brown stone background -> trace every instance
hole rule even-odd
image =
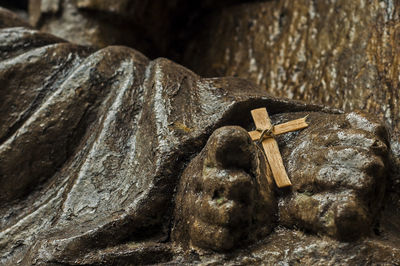
[[[398,131],[400,127],[399,90],[399,70],[400,32],[399,13],[400,1],[377,1],[353,0],[323,1],[301,0],[295,1],[286,0],[244,4],[225,9],[219,14],[208,19],[207,27],[197,39],[192,41],[183,62],[203,76],[238,76],[250,79],[262,86],[273,95],[327,105],[346,110],[362,109],[376,115],[386,120],[390,127]]]

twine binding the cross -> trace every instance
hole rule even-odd
[[[275,138],[275,134],[273,133],[274,127],[274,125],[271,125],[270,128],[266,129],[264,129],[256,128],[257,131],[261,131],[261,133],[260,137],[256,142],[257,145],[256,146],[261,152],[267,164],[269,164],[266,156],[265,151],[258,145],[261,145],[263,140],[267,138]]]
[[[275,138],[275,136],[273,132],[274,128],[274,125],[271,125],[269,129],[263,129],[263,130],[258,128],[255,130],[260,131],[261,131],[261,135],[257,142],[257,144],[261,144],[264,139],[269,138]]]

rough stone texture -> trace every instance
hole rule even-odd
[[[29,28],[30,27],[29,23],[25,21],[17,15],[14,13],[4,8],[0,7],[0,28],[12,27],[21,26]]]
[[[284,193],[279,202],[281,224],[291,227],[302,228],[318,234],[325,234],[343,240],[352,240],[366,234],[374,225],[383,197],[388,174],[387,170],[389,165],[388,150],[389,143],[386,130],[378,119],[374,119],[365,114],[352,112],[345,114],[338,115],[333,119],[331,115],[310,114],[308,119],[312,122],[310,126],[303,130],[294,140],[289,134],[285,136],[281,144],[282,156],[287,160],[287,170],[289,175],[294,182],[290,192]],[[283,122],[289,119],[294,115],[282,115]]]
[[[276,222],[276,214],[277,206],[273,191],[273,186],[270,169],[265,167],[266,163],[262,154],[252,141],[247,132],[243,128],[230,126],[217,129],[208,140],[206,146],[198,156],[192,160],[183,173],[176,198],[175,213],[175,225],[173,229],[173,240],[207,249],[220,251],[229,250],[238,246],[243,246],[249,242],[265,237],[271,230]],[[267,180],[271,180],[270,184]]]
[[[354,242],[340,242],[327,238],[310,235],[300,231],[277,227],[273,233],[266,239],[244,249],[227,254],[205,253],[178,256],[171,261],[174,263],[186,263],[190,262],[194,264],[216,265],[220,264],[229,265],[398,265],[400,262],[400,252],[398,241],[394,243],[383,239],[365,239]]]
[[[177,60],[181,59],[185,49],[187,41],[197,35],[198,31],[203,25],[199,19],[205,14],[213,13],[221,8],[250,0],[221,0],[217,1],[207,0],[198,1],[172,0],[166,1],[160,0],[39,0],[29,0],[29,12],[31,24],[44,31],[66,39],[72,42],[84,45],[89,45],[102,48],[108,45],[126,45],[141,51],[151,58],[166,57]]]
[[[206,16],[197,38],[191,40],[182,63],[203,76],[237,76],[252,80],[263,87],[273,95],[302,100],[308,102],[327,105],[349,111],[360,109],[377,116],[391,127],[391,146],[394,151],[398,151],[400,143],[399,74],[399,1],[314,1],[310,0],[292,1],[265,1],[254,3],[247,3],[226,8],[217,13]],[[399,194],[400,190],[400,161],[399,152],[394,152],[393,160],[388,188],[392,193],[388,204],[393,204],[389,209],[395,210],[400,208]]]
[[[28,4],[28,0],[2,0],[0,4],[1,7],[5,8],[10,10],[16,14],[21,18],[27,22],[28,22],[29,18],[29,16],[27,10]]]
[[[82,45],[89,45],[102,48],[108,45],[125,45],[133,47],[151,57],[182,54],[182,39],[187,39],[186,35],[191,36],[190,32],[193,27],[192,22],[204,10],[210,7],[216,8],[231,3],[239,2],[239,0],[225,0],[214,3],[216,1],[154,0],[119,0],[113,1],[107,0],[29,0],[29,12],[31,24],[42,30]]]
[[[74,0],[33,0],[29,2],[29,18],[32,25],[42,30],[72,41],[78,44],[85,45],[93,45],[97,47],[104,47],[111,44],[130,44],[135,43],[135,35],[130,33],[131,29],[127,25],[123,25],[119,18],[109,18],[110,21],[102,20],[100,15],[88,14],[79,10]]]
[[[386,194],[385,202],[399,199],[398,194],[387,190],[399,187],[391,184],[384,192],[388,171],[395,171],[395,156],[400,150],[397,146],[389,150],[386,129],[373,118],[357,113],[343,114],[318,106],[274,98],[253,83],[237,78],[202,78],[185,68],[166,59],[150,60],[135,50],[119,46],[112,46],[97,51],[70,43],[37,31],[17,27],[0,29],[2,52],[0,78],[2,82],[0,116],[2,120],[0,150],[0,263],[5,265],[60,264],[96,265],[109,264],[187,263],[192,262],[265,263],[397,263],[399,259],[400,234],[398,209],[387,203],[381,213],[381,199]],[[262,163],[263,159],[243,131],[254,130],[249,110],[266,106],[274,123],[310,114],[310,128],[278,138],[286,166],[294,184],[292,191],[275,191],[260,176],[269,172]],[[221,223],[209,219],[203,225],[204,234],[196,234],[196,225],[183,225],[191,221],[204,221],[209,210],[221,214]],[[232,242],[214,240],[215,224],[233,230]],[[249,212],[250,217],[237,218],[237,211],[225,209],[226,203],[239,207],[240,212]],[[206,207],[217,188],[223,188],[214,200],[218,205],[215,209]],[[355,228],[355,242],[337,242]],[[252,204],[240,207],[239,203],[252,198]],[[310,216],[299,200],[310,205]],[[335,200],[339,200],[348,208],[337,208]],[[2,17],[13,20],[8,13],[0,11]],[[231,235],[222,233],[219,239],[224,240]],[[180,230],[193,231],[183,237]],[[17,45],[8,45],[11,36]],[[294,154],[295,147],[305,147]],[[353,221],[354,213],[362,217]],[[230,250],[222,254],[213,250]],[[204,202],[199,207],[192,201]],[[251,246],[245,243],[260,240]]]
[[[330,1],[324,0],[320,1],[306,0],[295,1],[287,0],[279,0],[244,4],[224,9],[219,13],[205,19],[201,34],[193,40],[186,53],[183,64],[204,76],[238,76],[252,80],[276,96],[302,100],[307,102],[327,105],[349,111],[360,109],[377,115],[389,123],[392,128],[400,129],[399,60],[400,49],[399,40],[399,15],[400,1],[384,1],[346,0]]]
[[[254,1],[246,0],[202,1],[138,1],[121,0],[117,1],[99,0],[30,0],[30,22],[41,29],[76,43],[101,47],[112,44],[121,44],[130,46],[153,58],[162,55],[176,60],[203,76],[237,76],[252,80],[263,87],[274,96],[303,100],[307,102],[327,105],[349,111],[360,109],[378,115],[389,124],[398,140],[400,125],[398,62],[399,44],[399,2],[391,0],[321,1],[306,0],[296,1]]]

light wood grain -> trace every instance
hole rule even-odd
[[[272,133],[275,135],[278,135],[298,130],[308,127],[308,125],[306,121],[307,115],[306,117],[294,120],[274,126]],[[258,140],[261,136],[261,132],[256,130],[254,131],[248,132],[253,141],[254,141]]]
[[[272,172],[274,179],[276,183],[279,188],[290,186],[293,185],[287,175],[279,149],[277,142],[274,138],[267,138],[262,141],[262,145]],[[255,109],[250,112],[252,116],[255,124],[257,128],[262,130],[270,128],[271,124],[266,108],[258,108],[260,109]]]

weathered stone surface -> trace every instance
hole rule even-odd
[[[193,39],[185,52],[185,58],[180,62],[204,76],[238,76],[252,80],[274,95],[332,106],[349,111],[360,109],[380,118],[392,129],[391,145],[395,150],[399,148],[400,129],[398,49],[399,1],[313,1],[269,1],[243,4],[226,8],[219,13],[210,15],[204,19],[204,26],[197,38]],[[388,190],[396,193],[390,196],[397,198],[400,180],[400,159],[398,151],[392,159],[397,162],[391,166],[391,179],[388,183]],[[400,209],[400,201],[392,200],[393,209]]]
[[[30,27],[29,23],[20,18],[19,16],[12,12],[4,8],[0,7],[0,28],[4,28],[11,27],[21,26],[29,28]]]
[[[388,265],[396,265],[400,263],[400,250],[398,244],[386,240],[370,239],[369,238],[354,242],[340,242],[327,238],[310,235],[300,231],[278,227],[268,238],[248,248],[231,253],[225,254],[205,253],[188,256],[184,259],[181,257],[174,258],[173,262],[180,263],[186,262],[209,264],[240,265],[339,265],[375,265],[379,264]]]
[[[39,29],[82,45],[89,45],[102,48],[108,45],[127,45],[140,51],[152,58],[161,56],[180,60],[188,40],[193,38],[202,26],[198,18],[227,6],[239,3],[247,0],[227,0],[213,1],[209,0],[199,1],[173,0],[166,1],[161,0],[54,0],[30,0],[29,8],[30,20],[32,24]]]
[[[302,228],[318,234],[326,234],[342,240],[352,240],[369,233],[375,222],[383,198],[388,172],[389,157],[387,157],[389,144],[386,130],[379,120],[372,118],[365,114],[352,112],[338,115],[334,119],[331,115],[309,114],[309,120],[313,122],[294,139],[286,134],[284,142],[281,146],[282,154],[286,159],[288,173],[294,181],[290,193],[284,194],[279,203],[281,224],[291,227]],[[280,119],[286,120],[290,119],[290,115],[283,115]]]
[[[396,1],[366,1],[362,0],[352,1],[341,0],[337,1],[290,0],[280,1],[276,0],[244,4],[228,8],[219,13],[205,19],[202,31],[187,50],[183,64],[204,76],[238,76],[252,80],[276,96],[302,100],[308,102],[327,105],[349,111],[360,109],[377,115],[389,123],[394,128],[400,129],[399,58],[399,11],[400,3]]]
[[[28,11],[27,10],[28,4],[28,0],[2,0],[0,4],[1,7],[4,8],[8,9],[19,16],[20,18],[21,19],[25,21],[25,23],[28,23],[29,19]]]
[[[81,45],[92,45],[98,47],[104,47],[111,44],[139,44],[135,42],[135,35],[130,33],[132,29],[127,25],[123,26],[119,19],[108,21],[101,19],[101,16],[81,11],[76,5],[74,0],[33,0],[29,2],[29,11],[30,23],[34,26],[42,30]]]
[[[22,28],[0,29],[0,44],[12,35],[17,45],[2,50],[0,78],[3,82],[0,116],[6,126],[1,128],[0,159],[0,262],[7,265],[58,264],[125,264],[209,262],[221,259],[231,263],[280,262],[311,262],[388,263],[397,263],[400,228],[389,223],[400,219],[397,211],[379,212],[390,165],[387,158],[391,156],[385,128],[373,118],[357,113],[343,114],[318,106],[274,98],[253,83],[237,78],[202,78],[185,68],[166,59],[150,60],[135,50],[119,46],[112,46],[96,51],[66,42],[42,33]],[[274,123],[310,114],[310,128],[278,138],[285,163],[294,186],[292,191],[276,191],[261,176],[268,172],[258,151],[245,132],[254,129],[249,110],[266,106]],[[323,209],[313,208],[319,218],[310,222],[310,216],[296,216],[298,211],[307,211],[297,204],[300,194],[306,195],[305,204],[317,202]],[[355,228],[357,233],[352,238],[364,237],[350,244],[336,241]],[[198,227],[186,223],[203,220],[204,234],[199,234]],[[334,224],[326,222],[324,209],[334,214]],[[351,207],[339,211],[334,200],[339,200]],[[214,235],[216,226],[234,234]],[[208,215],[211,211],[221,215],[221,220],[212,220]],[[354,212],[361,214],[362,219],[350,220]],[[238,207],[232,210],[224,209],[226,202]],[[292,151],[303,144],[305,148],[299,152]],[[306,234],[296,231],[292,226],[310,233]],[[261,241],[248,248],[248,242]],[[251,216],[238,217],[239,211]],[[212,250],[224,251],[239,248],[222,254]],[[215,201],[217,208],[206,206]],[[290,229],[280,229],[280,223]],[[315,243],[324,247],[317,250]]]
[[[295,1],[243,1],[237,0],[188,2],[184,1],[157,1],[59,0],[55,1],[41,0],[30,0],[30,22],[43,30],[77,43],[102,47],[112,44],[124,44],[135,48],[152,57],[163,55],[175,59],[204,76],[238,76],[253,80],[275,96],[304,100],[311,103],[324,104],[349,111],[361,109],[384,118],[396,131],[394,135],[399,136],[400,119],[399,96],[397,26],[399,22],[398,2],[375,0],[367,3],[363,0],[351,1],[315,1],[309,0]]]
[[[89,45],[102,48],[108,45],[125,45],[133,47],[153,57],[165,54],[169,47],[171,42],[179,33],[179,27],[186,24],[179,22],[180,17],[191,4],[181,0],[166,1],[160,0],[153,1],[143,0],[139,1],[123,0],[114,1],[102,0],[31,0],[29,3],[29,12],[31,24],[44,31],[66,39],[75,43],[83,45]]]
[[[228,250],[238,246],[244,246],[250,241],[263,238],[271,231],[276,221],[276,214],[277,206],[273,191],[273,184],[268,182],[266,176],[271,177],[270,169],[265,167],[266,163],[263,155],[251,140],[246,130],[240,127],[230,127],[218,128],[211,136],[202,152],[192,161],[183,173],[176,198],[175,213],[175,225],[173,229],[173,239],[186,245],[191,244],[202,248],[220,251]]]

